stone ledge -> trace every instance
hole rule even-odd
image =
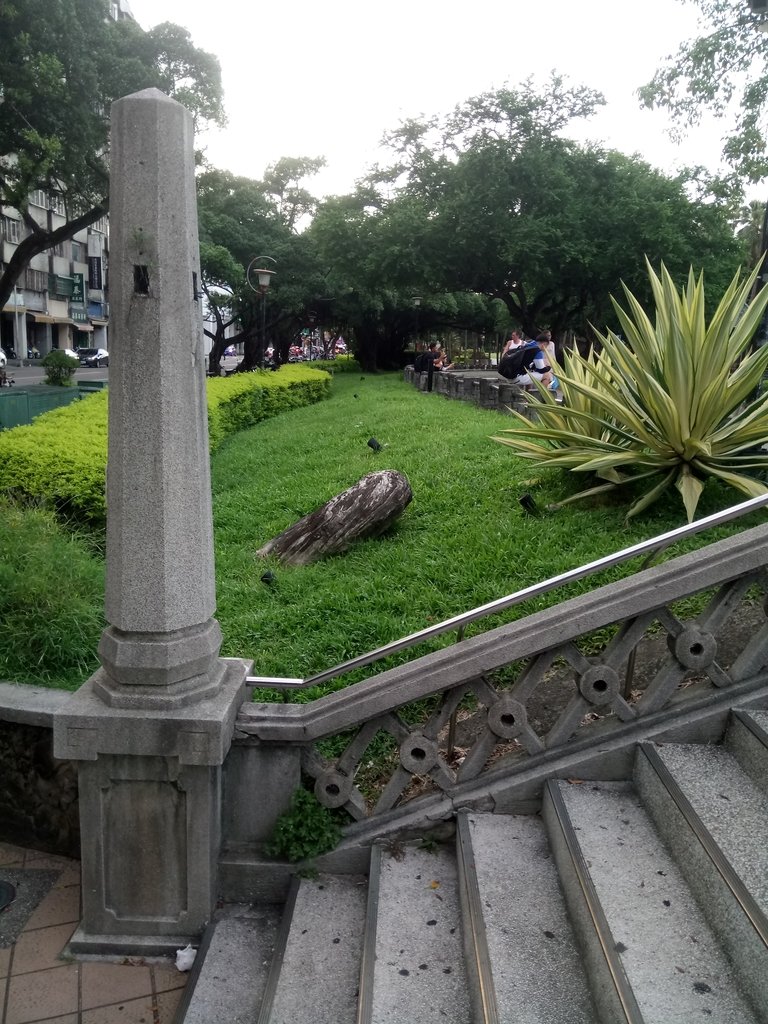
[[[19,683],[0,682],[0,721],[19,723],[53,728],[54,716],[72,697],[72,692],[52,689]]]
[[[84,761],[94,761],[102,754],[177,757],[182,765],[222,765],[234,733],[235,718],[245,695],[245,678],[252,663],[234,659],[220,659],[225,668],[224,680],[216,696],[170,711],[154,712],[143,709],[111,708],[99,698],[94,689],[94,681],[99,673],[84,684],[56,714],[54,734],[54,753],[56,757]]]

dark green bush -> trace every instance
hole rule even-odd
[[[46,370],[46,382],[51,385],[60,386],[72,386],[74,382],[72,378],[79,365],[78,360],[67,355],[61,350],[52,350],[42,359],[41,364]]]

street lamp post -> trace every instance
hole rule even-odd
[[[415,324],[414,351],[414,360],[415,362],[419,341],[419,309],[421,304],[422,298],[420,295],[414,295],[412,298],[414,308]]]
[[[247,282],[253,291],[261,295],[261,345],[260,366],[264,370],[266,343],[265,319],[266,303],[266,294],[270,286],[271,276],[277,272],[264,266],[266,260],[276,265],[276,260],[269,256],[263,255],[255,257],[250,261],[246,273]],[[253,284],[252,275],[256,276],[258,284]]]

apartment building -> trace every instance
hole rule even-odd
[[[106,216],[69,240],[33,258],[6,305],[0,311],[0,344],[8,356],[14,355],[20,359],[42,357],[55,348],[108,347],[109,310],[107,288],[108,248],[108,224]],[[39,190],[30,195],[29,211],[37,223],[51,230],[65,223],[63,197]],[[27,231],[18,211],[11,207],[0,205],[0,267],[7,263]],[[127,0],[117,0],[109,4],[108,15],[115,20],[134,19]]]
[[[0,343],[8,356],[15,354],[20,359],[42,357],[55,348],[108,347],[108,330],[109,312],[106,288],[108,252],[108,226],[106,217],[65,242],[33,258],[0,315]],[[30,195],[29,211],[38,224],[53,229],[65,223],[62,198],[39,190]],[[4,205],[0,210],[0,262],[7,264],[26,231],[19,212]]]

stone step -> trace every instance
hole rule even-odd
[[[543,823],[539,817],[464,813],[458,816],[457,850],[459,863],[466,958],[476,1020],[525,1024],[593,1024],[594,1010],[586,978],[567,913]]]
[[[768,793],[768,712],[761,711],[737,709],[731,712],[725,739],[725,747],[737,757],[743,768],[758,787],[764,792]]]
[[[652,823],[631,783],[564,782],[550,781],[545,792],[544,815],[571,916],[588,970],[594,998],[602,1024],[683,1024],[707,1018],[722,1024],[756,1024],[759,1020],[740,991],[738,981],[681,872]]]
[[[699,903],[712,929],[716,932],[754,1006],[768,1007],[768,848],[765,841],[768,830],[768,800],[742,768],[736,757],[722,746],[698,744],[643,744],[638,751],[634,781],[649,813]]]
[[[462,946],[460,909],[458,896],[456,858],[451,850],[437,848],[433,853],[410,845],[387,848],[375,843],[372,851],[366,931],[360,998],[359,1024],[432,1024],[469,1024],[472,1020]]]
[[[366,907],[366,878],[358,876],[319,875],[312,879],[294,879],[286,905],[257,1024],[355,1024],[357,1011],[360,963]]]
[[[175,1018],[177,1024],[255,1024],[262,1000],[280,918],[279,907],[267,907],[256,909],[247,906],[229,905],[206,932]]]

